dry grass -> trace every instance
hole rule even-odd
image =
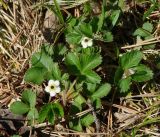
[[[7,10],[0,8],[0,23],[2,27],[1,29],[0,46],[0,75],[1,91],[1,95],[8,97],[9,96],[13,97],[18,93],[14,92],[16,91],[20,92],[22,88],[26,85],[23,84],[23,76],[25,71],[28,64],[29,59],[33,52],[37,51],[41,45],[44,41],[44,39],[40,29],[40,19],[41,19],[39,11],[31,11],[30,6],[34,4],[32,3],[27,0],[16,0],[18,1],[14,1],[9,5]],[[4,102],[1,102],[1,106],[6,105]]]

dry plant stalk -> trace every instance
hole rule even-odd
[[[28,65],[28,63],[29,59],[33,52],[37,51],[43,42],[44,40],[43,36],[40,30],[40,23],[41,17],[40,19],[39,12],[41,11],[34,11],[30,9],[30,6],[34,4],[30,1],[26,0],[15,0],[10,3],[10,5],[7,10],[0,8],[0,25],[2,26],[0,38],[0,83],[2,84],[2,88],[1,92],[2,94],[10,97],[8,94],[16,95],[16,90],[20,90],[20,91],[24,88],[25,84],[22,84],[23,80],[23,76]],[[8,88],[7,90],[7,94],[5,94],[6,92],[6,87]],[[4,99],[3,102],[2,106],[5,104]],[[20,85],[21,86],[16,86],[16,85]]]

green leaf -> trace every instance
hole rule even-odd
[[[42,106],[41,111],[40,109],[38,121],[41,123],[45,121],[45,118],[46,120],[50,109],[50,104],[44,104],[46,105]]]
[[[84,115],[81,119],[81,122],[82,126],[89,127],[94,121],[94,116],[90,114],[86,114],[88,115]]]
[[[10,136],[13,137],[23,137],[18,135],[12,135],[14,136]]]
[[[91,70],[90,71],[86,71],[83,73],[86,78],[86,81],[90,83],[100,83],[101,79],[101,77],[95,72]]]
[[[25,90],[22,94],[22,99],[23,101],[28,103],[30,106],[31,107],[35,107],[36,103],[36,93],[31,90]]]
[[[101,86],[100,87],[96,92],[92,94],[91,98],[94,100],[94,99],[101,98],[108,95],[111,89],[111,85],[107,83],[105,84],[104,84]]]
[[[145,50],[150,49],[154,49],[156,45],[157,44],[148,44],[148,45],[143,47],[143,49],[147,49]],[[154,38],[154,37],[155,36],[151,35],[144,38],[146,40]]]
[[[98,54],[94,54],[90,55],[86,54],[82,54],[80,57],[81,67],[81,71],[82,73],[86,71],[88,71],[95,68],[100,65],[102,61],[102,57]]]
[[[25,81],[34,83],[35,84],[39,84],[39,85],[43,83],[41,82],[43,82],[45,78],[44,79],[46,72],[47,74],[47,70],[44,68],[32,67],[28,69],[25,74],[24,79]]]
[[[122,78],[124,71],[121,67],[118,67],[115,73],[114,79],[114,83],[117,84],[118,84],[119,80]]]
[[[30,108],[27,104],[24,104],[24,103],[20,101],[15,101],[17,102],[12,103],[10,107],[11,112],[14,112],[12,113],[22,115],[28,112]]]
[[[89,24],[93,27],[92,28],[93,33],[96,33],[98,29],[98,24],[99,18],[97,16],[93,16],[89,23],[91,23]]]
[[[55,118],[55,114],[53,109],[50,105],[50,107],[47,117],[49,123],[54,124]]]
[[[44,44],[42,47],[43,50],[44,48],[44,50],[48,55],[53,56],[54,55],[54,51],[52,50],[54,50],[54,46],[48,44]],[[57,47],[57,46],[56,45],[56,47]]]
[[[101,107],[102,105],[101,100],[102,99],[98,98],[93,101],[93,105],[95,108],[96,109],[102,108]]]
[[[96,84],[94,83],[95,84],[91,83],[87,83],[87,90],[91,92],[89,93],[93,93],[96,89]]]
[[[73,103],[70,109],[70,115],[74,115],[78,113],[82,110],[82,107],[80,103],[78,102],[73,102]]]
[[[143,20],[145,20],[156,8],[156,4],[155,4],[149,8],[144,14],[143,16]]]
[[[56,46],[55,45],[53,51],[54,49],[54,54],[55,56],[59,56],[62,55],[60,56],[65,55],[65,53],[66,53],[68,49],[67,48],[64,44],[60,43]]]
[[[69,78],[69,74],[68,73],[64,73],[61,78],[61,80],[67,81]]]
[[[65,62],[70,71],[71,72],[75,74],[80,74],[81,67],[79,59],[77,55],[73,53],[68,53],[65,59]]]
[[[56,13],[57,17],[58,15],[59,20],[61,23],[62,24],[63,24],[64,26],[65,22],[63,18],[63,15],[61,11],[61,9],[57,1],[58,0],[52,0],[54,1],[55,9],[56,10],[52,10],[53,8],[50,9],[55,13]]]
[[[53,79],[58,80],[62,79],[61,78],[61,72],[59,68],[58,63],[54,63],[53,66],[52,73]]]
[[[112,22],[112,28],[115,26],[118,21],[118,20],[120,16],[121,10],[113,10],[111,13],[110,19]]]
[[[80,119],[73,119],[75,120],[71,120],[69,123],[69,127],[74,130],[78,131],[82,131],[83,130],[82,127]]]
[[[119,0],[118,2],[118,6],[122,9],[121,10],[125,11],[126,10],[125,6],[126,8],[126,2],[123,0]]]
[[[82,34],[79,33],[75,31],[74,32],[68,33],[66,36],[66,40],[69,44],[73,44],[74,45],[79,44],[82,38]]]
[[[82,22],[82,24],[81,22],[79,26],[78,26],[80,31],[86,36],[88,37],[92,37],[92,26],[88,23],[86,23]]]
[[[105,42],[112,42],[113,40],[113,36],[111,32],[106,32],[105,34],[104,32],[103,39]]]
[[[35,108],[31,108],[27,115],[27,118],[30,120],[37,119],[38,117],[38,110]]]
[[[133,36],[140,36],[144,38],[151,35],[151,33],[146,30],[142,28],[138,28],[133,34]]]
[[[142,52],[141,52],[137,50],[133,50],[130,52],[128,52],[122,55],[122,57],[120,57],[120,63],[121,67],[125,70],[125,69],[129,69],[129,68],[137,66],[140,62],[142,60],[143,56]]]
[[[74,98],[74,102],[76,102],[80,104],[81,105],[85,103],[86,103],[86,102],[85,98],[81,95],[80,94]]]
[[[44,52],[42,52],[44,51],[33,54],[31,61],[32,62],[32,66],[35,67],[42,68],[46,68],[50,73],[52,71],[53,65],[53,61],[51,57]]]
[[[131,77],[127,77],[126,79],[122,79],[119,81],[119,85],[120,91],[121,93],[126,92],[130,89],[131,81]]]
[[[106,0],[103,0],[102,7],[102,11],[100,17],[99,15],[98,27],[97,32],[99,32],[102,28],[104,23],[105,17],[105,12],[106,4]]]
[[[52,106],[54,113],[59,116],[64,117],[64,111],[62,105],[60,103],[56,102],[57,103],[53,103]]]
[[[146,30],[151,33],[153,30],[153,25],[151,23],[147,22],[143,24],[142,28]]]
[[[151,69],[144,65],[140,65],[134,68],[133,69],[137,72],[133,75],[132,76],[133,81],[140,82],[144,82],[149,80],[153,78],[153,73]]]

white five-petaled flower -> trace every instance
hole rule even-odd
[[[83,37],[81,40],[81,44],[83,48],[91,47],[93,44],[93,39],[87,37]]]
[[[49,93],[51,97],[55,96],[56,94],[60,92],[61,88],[60,90],[60,82],[57,80],[49,80],[48,85],[47,87],[46,85],[45,91]]]

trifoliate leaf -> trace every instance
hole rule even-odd
[[[92,94],[91,98],[94,100],[94,99],[101,98],[108,95],[111,89],[111,85],[107,83],[105,84],[104,84],[101,86],[100,87],[96,92]]]
[[[82,54],[80,57],[81,67],[81,72],[89,71],[90,70],[95,68],[100,65],[102,61],[102,57],[98,54],[94,54],[90,55],[86,54]]]
[[[36,93],[31,90],[25,90],[22,94],[22,100],[30,105],[30,107],[35,107],[36,103]]]
[[[133,50],[130,52],[128,52],[122,55],[122,57],[120,57],[120,66],[124,69],[122,70],[128,69],[132,67],[134,67],[138,65],[142,59],[143,55],[142,52],[141,52],[137,50]]]
[[[22,115],[28,112],[30,108],[28,105],[20,101],[15,101],[17,102],[12,103],[10,107],[11,112],[13,112],[15,114]]]
[[[144,82],[149,80],[153,78],[153,73],[151,69],[144,65],[140,65],[134,68],[133,69],[137,72],[133,75],[132,76],[132,80],[138,82]]]
[[[93,123],[94,123],[94,119],[95,120],[93,115],[89,114],[86,114],[88,115],[84,115],[81,119],[81,122],[82,126],[88,127],[89,126]]]
[[[126,92],[130,89],[131,81],[131,77],[126,77],[128,78],[122,79],[120,80],[119,83],[120,92],[123,92],[121,93]]]
[[[35,84],[42,84],[43,80],[44,81],[46,73],[47,73],[47,70],[44,68],[34,67],[32,67],[28,69],[25,74],[24,79],[25,81],[34,83]]]

